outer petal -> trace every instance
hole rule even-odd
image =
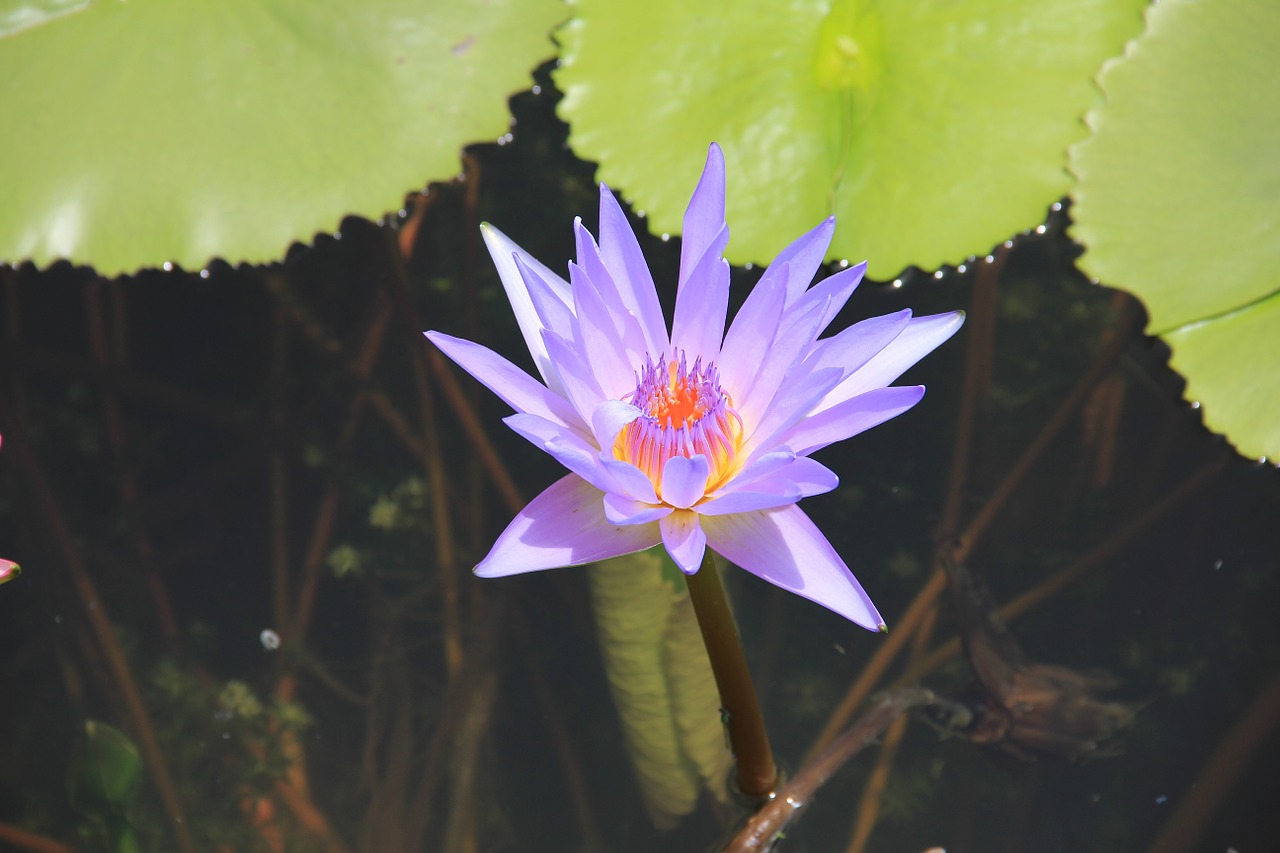
[[[809,599],[871,630],[884,630],[884,622],[861,586],[821,532],[799,508],[793,505],[783,509],[701,518],[709,546],[742,568],[783,589]]]
[[[694,269],[725,226],[725,167],[722,150],[713,142],[709,148],[707,160],[701,177],[692,197],[683,219],[680,270],[678,281],[678,293],[683,290],[685,284]]]
[[[899,312],[865,319],[843,330],[830,338],[818,342],[812,350],[806,361],[815,369],[826,367],[838,367],[842,369],[846,378],[862,367],[873,357],[891,343],[905,330],[913,315],[910,309],[904,309]]]
[[[720,255],[725,243],[717,241],[713,243],[684,283],[677,296],[671,336],[672,347],[684,350],[692,359],[701,356],[704,364],[719,361],[727,311],[729,288],[729,265]],[[727,238],[727,229],[721,234]]]
[[[516,255],[513,259],[528,292],[529,297],[542,327],[566,339],[572,337],[574,316],[572,298],[568,305],[562,300],[561,295],[549,281],[526,263],[520,255]]]
[[[634,500],[616,494],[606,493],[603,501],[606,518],[612,523],[621,526],[647,523],[660,520],[675,511],[671,506],[652,504]]]
[[[516,410],[537,415],[572,429],[588,432],[585,421],[565,399],[546,388],[506,359],[484,346],[435,331],[429,331],[424,334],[446,355]]]
[[[618,398],[635,386],[634,367],[628,363],[621,345],[621,335],[593,282],[577,264],[570,264],[570,275],[574,290],[576,321],[576,344],[607,398]]]
[[[480,577],[497,577],[596,561],[649,548],[662,540],[657,523],[623,526],[612,525],[605,518],[601,491],[574,474],[570,474],[541,493],[516,516],[475,570]]]
[[[749,388],[740,400],[735,400],[738,411],[746,425],[756,424],[764,417],[778,390],[793,365],[802,358],[815,339],[826,307],[822,304],[812,304],[803,313],[793,316],[789,315],[782,320],[775,340],[768,345],[758,370]]]
[[[487,223],[481,223],[482,235],[492,257],[527,346],[537,368],[545,383],[555,390],[559,390],[540,334],[542,325],[514,259],[517,255],[524,264],[542,277],[550,286],[553,292],[567,305],[572,305],[569,284],[522,249],[497,229]]]
[[[566,468],[604,491],[617,491],[619,487],[610,473],[601,463],[596,448],[576,433],[566,430],[547,420],[527,413],[519,413],[503,419],[505,424],[558,461]]]
[[[913,407],[924,396],[924,386],[892,386],[873,390],[831,407],[803,421],[788,431],[778,435],[776,441],[789,447],[799,455],[806,455],[828,445],[851,437],[899,415]]]
[[[803,310],[811,301],[829,301],[825,313],[819,327],[819,334],[831,323],[860,283],[867,267],[866,261],[840,271],[818,282],[795,301],[792,310]]]
[[[588,422],[596,408],[603,400],[605,395],[589,363],[575,347],[555,334],[544,330],[543,335],[544,342],[553,361],[553,365],[560,377],[568,400],[584,422]]]
[[[624,305],[636,316],[645,335],[650,354],[659,354],[668,350],[669,343],[666,326],[651,274],[634,233],[617,201],[605,185],[600,184],[600,235],[599,246],[601,259],[609,271]]]
[[[743,398],[753,382],[769,346],[776,337],[783,313],[786,295],[786,262],[769,267],[770,271],[780,270],[779,274],[771,277],[767,273],[755,286],[735,316],[724,339],[718,365],[723,385],[737,401]]]
[[[793,303],[805,292],[823,261],[835,227],[835,217],[831,216],[810,231],[795,240],[777,256],[761,279],[762,285],[778,267],[780,273],[784,274],[787,307]]]
[[[836,474],[815,460],[804,457],[793,457],[789,463],[769,476],[759,478],[735,488],[736,483],[731,484],[718,495],[697,505],[696,511],[703,515],[721,515],[781,507],[798,502],[802,498],[831,491],[838,486],[839,480]]]
[[[819,410],[874,389],[887,386],[918,361],[954,334],[964,324],[964,311],[913,318],[897,337],[856,372],[839,385],[820,403]]]
[[[697,514],[688,510],[676,510],[658,522],[663,543],[672,558],[685,574],[696,573],[701,564],[707,544],[707,538],[702,529]]]

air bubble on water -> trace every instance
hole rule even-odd
[[[262,630],[260,634],[260,641],[264,649],[269,652],[277,650],[280,646],[281,640],[278,634],[271,629],[267,628]]]

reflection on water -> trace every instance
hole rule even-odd
[[[525,499],[559,476],[552,462],[501,427],[502,405],[421,346],[420,329],[438,327],[490,345],[524,364],[521,341],[475,229],[484,217],[555,268],[572,255],[568,223],[595,210],[590,168],[566,155],[545,94],[519,99],[520,136],[476,151],[467,184],[438,188],[396,232],[356,221],[275,269],[152,274],[112,286],[75,269],[0,271],[6,360],[0,398],[1,550],[25,571],[0,589],[0,833],[18,827],[73,845],[110,849],[111,819],[68,801],[66,781],[90,718],[114,725],[136,743],[146,772],[128,823],[150,849],[298,850],[707,850],[743,817],[710,797],[672,829],[654,829],[630,765],[604,673],[582,570],[480,582],[466,572]],[[1081,762],[1042,754],[1077,750],[985,748],[915,721],[852,761],[820,790],[784,849],[913,851],[1134,850],[1268,850],[1278,825],[1267,792],[1280,741],[1274,736],[1280,485],[1275,469],[1242,460],[1201,428],[1159,346],[1138,336],[1139,307],[1073,273],[1064,212],[1010,249],[941,275],[904,274],[900,287],[865,283],[834,327],[898,309],[971,312],[963,333],[905,378],[930,388],[912,413],[820,455],[843,485],[804,505],[877,600],[891,633],[880,637],[739,572],[726,571],[779,758],[796,772],[813,746],[855,720],[870,691],[914,680],[953,700],[986,704],[994,682],[1017,687],[1001,697],[1007,736],[1041,706],[998,654],[972,673],[952,637],[972,614],[952,606],[934,542],[963,548],[963,564],[990,589],[1010,628],[987,652],[1016,637],[1019,666],[1065,666],[1046,685],[1095,701],[1093,671],[1114,676],[1113,708],[1138,709],[1130,726],[1109,733],[1116,753]],[[646,245],[669,308],[679,247],[653,237]],[[1063,720],[1034,717],[1041,748]],[[760,270],[734,273],[739,302]]]

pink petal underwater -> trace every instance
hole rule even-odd
[[[573,473],[555,483],[531,501],[506,528],[489,553],[475,568],[475,575],[482,577],[497,577],[593,562],[645,549],[658,544],[661,538],[657,523],[616,527],[605,518],[602,492]]]
[[[702,562],[707,544],[707,538],[700,525],[698,514],[688,510],[676,510],[658,522],[663,544],[673,560],[685,574],[693,574],[697,572]]]
[[[442,352],[517,411],[534,414],[569,428],[586,432],[586,422],[563,398],[549,390],[506,359],[484,346],[435,331],[429,331],[424,333]]]
[[[798,506],[793,505],[782,509],[702,518],[701,524],[711,548],[742,568],[779,587],[815,602],[870,630],[884,630],[883,620],[863,589],[823,535]]]

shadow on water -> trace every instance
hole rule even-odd
[[[69,769],[85,759],[85,720],[108,721],[139,745],[145,782],[127,818],[149,849],[296,850],[709,850],[744,816],[708,801],[672,830],[656,831],[641,804],[603,672],[584,581],[574,569],[484,582],[468,572],[523,501],[560,476],[553,462],[502,428],[503,405],[421,344],[420,330],[435,327],[482,342],[525,365],[528,359],[475,227],[487,219],[555,269],[572,255],[572,216],[594,228],[592,168],[567,154],[549,94],[516,98],[521,131],[512,144],[474,149],[465,180],[411,200],[408,218],[382,226],[354,220],[273,268],[154,273],[109,283],[74,268],[0,270],[4,361],[0,389],[0,544],[25,572],[0,590],[0,840],[32,833],[76,849],[110,849],[104,823],[66,794]],[[1268,791],[1280,744],[1275,732],[1280,483],[1274,468],[1241,459],[1202,427],[1160,345],[1141,337],[1141,307],[1075,273],[1064,210],[988,263],[861,287],[833,328],[898,309],[971,312],[963,333],[905,377],[930,387],[923,404],[892,423],[822,453],[843,484],[805,506],[874,596],[891,632],[878,637],[739,572],[727,572],[778,756],[794,773],[816,743],[854,720],[873,690],[916,681],[985,713],[993,707],[953,638],[967,616],[947,595],[935,542],[957,548],[1003,613],[1022,660],[1112,675],[1112,699],[1137,713],[1100,751],[1043,749],[1046,722],[1031,749],[999,749],[950,721],[947,738],[915,719],[835,773],[785,839],[787,851],[946,849],[950,851],[1269,849],[1279,827]],[[679,245],[642,236],[668,307]],[[1005,697],[1004,741],[1035,706],[1025,683]],[[759,271],[737,270],[732,291],[739,302]]]

